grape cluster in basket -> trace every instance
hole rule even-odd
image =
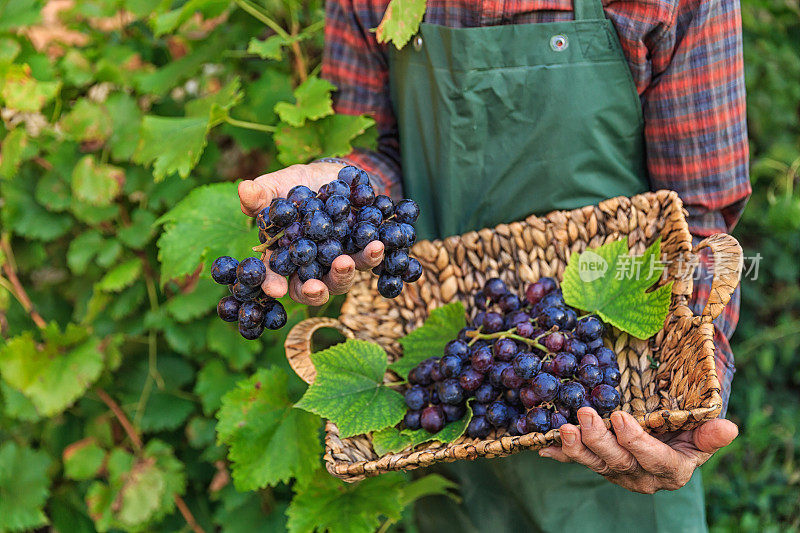
[[[506,431],[512,436],[555,429],[568,422],[577,423],[576,412],[582,406],[592,407],[603,416],[620,406],[620,395],[616,389],[621,377],[615,352],[603,345],[604,324],[594,315],[580,317],[566,304],[554,278],[543,278],[527,287],[523,299],[511,293],[501,279],[491,278],[473,299],[478,311],[471,325],[462,329],[457,338],[446,344],[443,357],[431,357],[410,370],[405,398],[408,409],[402,424],[412,430],[422,428],[431,433],[439,432],[447,423],[461,419],[466,413],[466,403],[471,397],[473,416],[466,431],[470,438],[486,438],[493,429]]]
[[[413,283],[422,276],[422,267],[418,260],[409,255],[409,249],[416,241],[416,232],[413,225],[419,216],[419,207],[413,200],[405,199],[395,203],[387,196],[375,194],[365,171],[352,166],[346,166],[339,170],[337,178],[315,192],[303,185],[293,187],[285,198],[274,198],[270,205],[259,212],[256,218],[261,245],[258,249],[271,249],[269,264],[272,271],[283,276],[296,275],[301,282],[316,279],[320,280],[328,273],[335,258],[343,254],[352,255],[361,251],[372,241],[380,240],[384,246],[384,260],[372,270],[378,276],[377,289],[384,298],[396,298],[402,291],[405,283]],[[212,267],[212,278],[218,283],[228,285],[232,295],[221,299],[218,305],[218,316],[228,322],[238,321],[240,334],[247,339],[257,339],[265,329],[279,329],[286,324],[286,312],[282,305],[264,293],[261,286],[266,277],[266,268],[258,257],[249,257],[239,262],[228,255],[216,259]]]

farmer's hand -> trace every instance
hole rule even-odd
[[[551,446],[540,451],[541,456],[555,459],[561,462],[577,462],[585,465],[614,483],[634,492],[652,494],[659,490],[675,490],[686,484],[690,479],[694,470],[705,462],[718,450],[731,443],[738,434],[738,427],[733,423],[724,419],[711,420],[692,430],[680,432],[665,436],[663,441],[646,433],[630,414],[619,411],[613,413],[610,418],[616,434],[606,429],[603,421],[593,409],[584,406],[577,412],[581,428],[568,424],[560,428],[562,447]]]
[[[269,251],[266,252],[267,276],[261,287],[268,296],[281,297],[289,291],[291,298],[300,303],[308,305],[321,305],[327,301],[330,294],[341,294],[349,291],[355,276],[355,269],[366,270],[375,267],[382,261],[384,248],[380,241],[372,241],[365,249],[354,256],[342,255],[335,259],[323,281],[310,280],[302,284],[295,274],[289,280],[269,270]],[[240,183],[238,189],[242,212],[249,216],[254,217],[276,197],[286,197],[290,189],[297,185],[304,185],[315,191],[325,184],[333,181],[342,165],[331,163],[313,163],[306,165],[296,165]]]

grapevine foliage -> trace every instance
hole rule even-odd
[[[218,255],[246,256],[258,241],[256,227],[239,210],[235,181],[320,157],[346,155],[355,146],[373,146],[376,136],[371,117],[335,115],[332,106],[333,85],[317,76],[322,47],[323,2],[228,0],[93,0],[74,2],[18,0],[0,3],[0,427],[0,532],[29,530],[49,525],[60,531],[255,531],[295,530],[367,531],[382,523],[404,520],[403,510],[417,497],[447,492],[436,480],[401,499],[406,476],[345,486],[322,469],[322,422],[317,415],[292,407],[306,388],[288,367],[283,350],[284,334],[309,311],[286,301],[289,323],[286,329],[249,342],[215,316],[215,305],[225,290],[209,280],[210,262]],[[332,516],[330,509],[344,509],[349,513]]]

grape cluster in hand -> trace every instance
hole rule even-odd
[[[417,281],[421,277],[422,267],[418,260],[409,255],[409,248],[416,242],[416,233],[413,225],[419,214],[419,207],[413,200],[403,199],[396,204],[386,195],[376,195],[369,181],[367,173],[353,166],[346,166],[339,171],[337,179],[325,185],[316,193],[304,185],[293,187],[285,198],[277,198],[257,215],[260,242],[268,244],[272,252],[269,263],[271,270],[283,276],[297,275],[302,283],[311,279],[321,279],[330,269],[335,258],[343,254],[351,255],[361,251],[372,241],[381,240],[385,249],[385,259],[373,271],[378,276],[378,292],[386,298],[394,298],[402,292],[403,284]]]
[[[248,257],[240,262],[229,256],[221,256],[214,261],[211,272],[212,278],[219,284],[227,285],[231,294],[222,298],[217,305],[218,317],[227,322],[238,322],[239,333],[246,339],[251,340],[258,338],[265,329],[278,330],[287,323],[287,314],[282,304],[264,293],[261,287],[266,275],[266,267],[258,257]]]
[[[473,299],[479,311],[470,325],[445,346],[442,357],[430,357],[410,371],[405,398],[408,409],[402,425],[411,430],[422,428],[431,433],[439,432],[447,423],[461,419],[466,412],[466,401],[473,397],[473,417],[465,431],[470,438],[485,438],[494,430],[501,434],[519,435],[556,429],[567,422],[577,423],[577,410],[584,406],[592,407],[603,416],[620,406],[620,396],[617,390],[621,376],[615,352],[603,345],[604,324],[594,315],[579,318],[575,311],[567,306],[554,278],[543,278],[528,286],[522,298],[510,292],[501,279],[491,278]]]

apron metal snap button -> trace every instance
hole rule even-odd
[[[567,35],[559,34],[551,37],[550,42],[550,46],[554,51],[559,52],[565,50],[568,46],[568,40],[566,36]]]
[[[413,40],[413,46],[416,51],[420,51],[422,47],[423,41],[422,37],[421,35],[417,35]]]

